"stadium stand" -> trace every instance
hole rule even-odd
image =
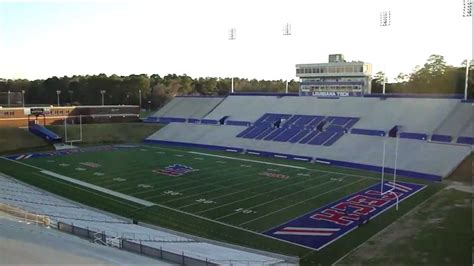
[[[393,171],[394,144],[399,137],[400,149],[397,173],[409,176],[439,181],[453,171],[462,160],[470,153],[474,138],[472,131],[472,103],[463,102],[458,99],[429,98],[347,97],[326,99],[313,97],[283,96],[260,96],[230,95],[213,108],[203,119],[217,121],[225,116],[229,120],[223,125],[218,123],[182,124],[173,123],[147,138],[147,142],[177,144],[216,149],[242,151],[250,150],[262,155],[271,156],[284,154],[287,158],[302,157],[342,166],[377,171],[381,171],[381,164],[383,141],[388,143],[386,171]],[[180,113],[185,118],[192,114]],[[240,121],[235,124],[228,121]]]
[[[441,122],[438,127],[434,130],[433,135],[442,135],[451,136],[455,137],[460,135],[469,134],[465,136],[472,136],[473,132],[472,131],[472,125],[473,109],[472,104],[468,103],[463,103],[457,105]],[[467,132],[463,132],[463,129],[467,129],[469,130]]]
[[[51,224],[60,222],[96,232],[105,232],[107,242],[113,242],[117,245],[121,238],[134,243],[140,243],[144,247],[154,247],[174,254],[178,257],[182,254],[200,261],[228,265],[233,263],[246,265],[254,263],[261,265],[266,265],[284,262],[283,258],[268,256],[272,253],[258,254],[248,250],[241,250],[217,244],[217,242],[208,242],[169,230],[156,228],[151,228],[134,224],[129,220],[94,210],[26,185],[0,175],[0,202],[23,209],[29,212],[46,216],[51,220]]]
[[[241,127],[235,126],[217,126],[173,123],[147,138],[147,142],[153,143],[176,144],[215,149],[255,150],[263,152],[270,156],[274,154],[285,154],[295,156],[309,157],[320,160],[335,161],[333,164],[362,169],[378,171],[381,166],[382,160],[383,140],[387,140],[386,170],[394,166],[394,152],[396,139],[352,134],[347,134],[336,142],[329,146],[317,146],[305,144],[319,134],[315,131],[298,143],[286,142],[272,142],[270,146],[268,142],[254,139],[236,138],[236,134],[240,132]],[[398,173],[402,174],[405,170],[405,175],[432,180],[441,180],[441,176],[447,176],[470,152],[470,147],[455,145],[448,145],[428,142],[412,139],[400,139],[398,163]],[[193,134],[186,133],[193,132]]]
[[[150,116],[150,119],[163,117],[170,118],[189,118],[202,119],[218,105],[225,98],[221,97],[207,97],[189,96],[184,97],[176,97],[167,104],[157,112]],[[221,118],[221,117],[217,118],[214,118],[215,121]]]
[[[361,118],[357,123],[357,128],[388,131],[396,125],[402,125],[404,131],[428,134],[432,134],[442,121],[459,105],[466,105],[470,107],[471,103],[462,103],[458,100],[452,99],[388,98],[384,100],[380,98],[352,97],[345,97],[337,99],[329,99],[310,97],[289,96],[285,97],[265,96],[250,96],[230,95],[210,113],[205,118],[210,119],[218,119],[224,116],[229,116],[231,120],[248,121],[255,121],[266,113],[295,114],[309,115],[314,114],[327,116],[356,117]],[[453,120],[463,120],[463,117],[454,117]]]

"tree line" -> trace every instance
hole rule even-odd
[[[175,96],[186,95],[195,95],[222,96],[230,93],[231,83],[231,78],[202,77],[193,78],[185,74],[181,75],[169,74],[162,77],[158,74],[148,75],[144,74],[124,76],[99,74],[100,75],[80,75],[48,78],[44,80],[8,79],[0,79],[0,105],[7,106],[7,92],[10,91],[11,105],[21,105],[21,92],[24,91],[25,102],[29,105],[46,104],[57,104],[58,95],[61,105],[97,105],[102,103],[102,96],[101,91],[105,89],[104,98],[105,104],[139,104],[141,96],[142,108],[156,109],[162,106]],[[465,67],[456,67],[447,65],[443,56],[433,54],[422,67],[418,66],[409,74],[400,73],[396,78],[396,82],[386,84],[386,93],[392,93],[459,94],[464,93]],[[236,92],[263,92],[284,93],[286,86],[286,80],[263,80],[239,78],[234,78],[234,88]],[[382,86],[385,74],[379,71],[373,76],[372,85],[372,93],[382,93]],[[299,82],[292,80],[288,82],[289,92],[298,92]],[[472,89],[473,80],[471,71],[470,86],[470,98],[474,97]]]
[[[162,77],[157,73],[149,76],[145,74],[124,76],[99,74],[97,75],[53,77],[43,80],[35,80],[31,81],[24,79],[8,80],[0,79],[0,105],[7,105],[7,92],[10,91],[11,105],[21,105],[21,92],[24,91],[25,102],[29,105],[40,104],[52,104],[56,105],[58,96],[61,105],[97,105],[102,103],[102,96],[101,91],[105,90],[104,99],[104,104],[128,104],[139,105],[141,96],[142,108],[157,109],[176,96],[189,95],[205,95],[212,96],[227,95],[231,88],[231,79],[208,77],[193,78],[185,74],[181,75],[169,74]],[[286,81],[280,80],[263,80],[234,78],[234,87],[237,92],[285,92]],[[289,92],[297,92],[299,87],[298,81],[290,80],[289,85]]]
[[[386,93],[404,93],[427,94],[464,94],[465,84],[466,65],[467,61],[462,62],[460,67],[452,66],[447,64],[443,56],[439,55],[431,55],[423,66],[416,66],[411,73],[407,74],[401,73],[395,78],[395,82],[390,83],[386,83]],[[383,82],[385,74],[382,72],[378,72],[373,76],[372,83],[372,93],[381,93],[383,88]],[[473,71],[469,71],[468,88],[468,98],[472,99],[474,97],[474,93],[472,89],[474,84],[474,76]]]

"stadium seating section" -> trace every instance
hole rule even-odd
[[[377,171],[381,166],[382,149],[384,141],[388,145],[385,169],[389,172],[394,159],[395,139],[399,139],[400,153],[397,172],[406,171],[406,175],[439,181],[453,170],[471,151],[471,147],[474,143],[472,112],[472,104],[455,99],[432,98],[348,97],[326,99],[322,98],[293,96],[231,95],[224,98],[214,97],[177,97],[156,113],[146,119],[146,122],[156,122],[168,124],[165,128],[150,136],[146,141],[247,152],[261,155],[290,158],[309,158],[313,161],[323,161],[348,167],[363,168]]]
[[[237,137],[252,139],[284,142],[297,143],[301,143],[313,145],[321,145],[330,146],[343,136],[359,119],[351,117],[341,117],[310,115],[273,114],[268,113],[258,119],[255,123],[238,134]]]

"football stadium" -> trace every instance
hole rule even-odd
[[[424,66],[404,81],[388,82],[385,77],[377,79],[371,63],[346,60],[343,54],[330,54],[326,63],[292,64],[295,80],[275,82],[277,90],[246,89],[244,78],[221,78],[212,81],[175,75],[79,76],[30,81],[1,78],[0,83],[0,250],[0,264],[67,264],[254,265],[472,265],[472,149],[474,142],[472,60],[459,67],[447,65],[440,56],[432,55]],[[390,12],[381,12],[381,26],[390,26]],[[237,31],[232,27],[228,41],[235,41]],[[254,86],[274,86],[267,82],[255,80]],[[283,35],[291,35],[291,27],[286,23]],[[427,72],[431,78],[420,82]],[[446,90],[444,80],[449,80],[450,87]]]

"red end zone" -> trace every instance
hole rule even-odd
[[[400,202],[425,188],[426,185],[417,184],[405,182],[384,182],[383,187],[383,193],[381,193],[381,184],[376,184],[356,193],[285,223],[264,233],[266,235],[317,250],[321,249],[347,234],[362,224],[374,218],[396,204],[397,200]]]

